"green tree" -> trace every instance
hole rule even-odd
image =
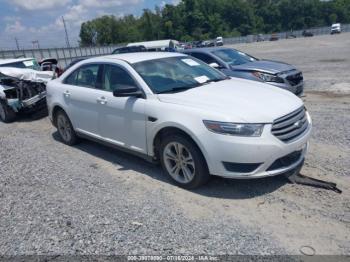
[[[94,26],[94,22],[92,21],[87,21],[89,22],[82,23],[79,36],[80,38],[80,45],[83,46],[92,46],[96,44],[96,40],[95,42],[97,32]]]
[[[183,0],[176,6],[168,4],[161,8],[157,7],[153,10],[145,9],[140,17],[129,15],[122,17],[104,16],[82,23],[80,31],[80,44],[84,46],[113,44],[162,39],[173,39],[185,41],[199,40],[223,36],[227,37],[232,36],[295,30],[328,25],[335,22],[350,23],[350,0],[333,0],[329,1],[313,0]]]

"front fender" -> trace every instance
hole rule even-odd
[[[49,118],[53,124],[53,112],[56,107],[58,107],[64,111],[67,112],[64,109],[64,108],[61,104],[57,103],[51,103],[49,104],[48,102],[48,114]]]
[[[208,164],[207,152],[205,148],[199,138],[199,136],[194,134],[199,134],[202,132],[206,132],[206,130],[203,124],[203,127],[199,127],[195,130],[192,130],[185,126],[176,122],[168,121],[167,121],[160,124],[153,128],[152,127],[148,127],[149,132],[147,132],[148,136],[147,137],[147,150],[149,155],[152,156],[155,154],[153,145],[156,136],[159,132],[160,131],[165,128],[176,128],[184,132],[188,135],[189,135],[199,148],[207,162]]]

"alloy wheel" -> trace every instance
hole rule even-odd
[[[70,124],[68,120],[64,115],[60,114],[57,119],[57,124],[58,130],[62,138],[65,142],[69,142],[71,140],[72,136],[72,130]]]
[[[163,152],[163,157],[165,166],[168,172],[177,182],[182,183],[189,183],[194,178],[195,174],[195,165],[194,160],[189,150],[182,144],[178,142],[172,142],[167,144]]]

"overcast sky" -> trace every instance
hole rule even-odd
[[[31,42],[38,39],[41,47],[61,47],[65,45],[65,38],[63,25],[61,16],[64,16],[69,34],[71,45],[77,45],[78,37],[81,23],[90,19],[106,14],[112,14],[118,16],[122,16],[128,14],[140,15],[144,8],[148,8],[153,10],[156,5],[163,6],[167,3],[172,4],[176,4],[180,0],[0,0],[0,49],[15,48],[15,38],[17,38],[20,46],[28,48],[32,45]]]

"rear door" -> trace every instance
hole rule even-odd
[[[94,136],[99,136],[99,128],[98,121],[100,106],[100,101],[98,100],[101,96],[102,91],[98,88],[101,86],[101,72],[102,66],[98,64],[87,64],[80,67],[68,76],[63,82],[63,94],[66,111],[75,129],[80,132]]]

